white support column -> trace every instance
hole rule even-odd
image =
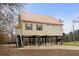
[[[21,46],[22,47],[24,47],[22,35],[20,36]]]
[[[19,47],[18,43],[18,39],[16,34],[16,47]]]

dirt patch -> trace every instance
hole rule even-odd
[[[70,50],[66,49],[20,49],[15,47],[15,45],[11,46],[13,45],[5,45],[1,47],[0,48],[0,55],[3,56],[79,56],[79,50],[72,50],[68,49]]]

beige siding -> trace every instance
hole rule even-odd
[[[36,24],[39,24],[37,23],[32,23],[33,27],[33,30],[26,30],[25,27],[25,23],[27,22],[22,22],[22,31],[23,35],[45,35],[58,36],[62,36],[63,32],[63,30],[62,25],[52,25],[42,24],[43,26],[43,30],[41,31],[37,31],[36,28]]]

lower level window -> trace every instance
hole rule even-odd
[[[32,24],[30,23],[26,23],[25,25],[25,29],[28,30],[32,30]]]

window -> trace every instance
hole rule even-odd
[[[25,25],[25,29],[28,30],[32,30],[32,24],[30,23],[26,23]]]
[[[36,30],[42,30],[42,24],[36,24]]]

